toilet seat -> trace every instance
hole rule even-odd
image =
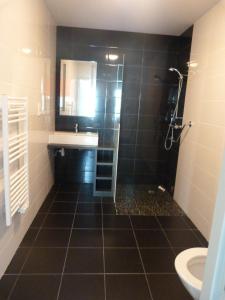
[[[200,290],[202,289],[202,286],[203,282],[193,275],[188,268],[188,265],[191,260],[200,257],[205,256],[203,257],[207,256],[208,250],[207,248],[193,248],[185,250],[178,255],[175,260],[175,268],[178,274],[183,281],[186,282],[195,289]]]

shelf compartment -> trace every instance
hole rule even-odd
[[[111,165],[97,165],[96,170],[96,176],[99,177],[112,177],[113,171],[113,166]]]
[[[97,150],[97,163],[108,163],[106,164],[110,163],[113,164],[114,155],[114,151],[112,150]]]
[[[112,180],[108,179],[97,179],[96,177],[96,191],[99,192],[99,191],[104,192],[111,192],[112,190]]]

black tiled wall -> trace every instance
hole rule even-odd
[[[177,87],[178,82],[178,78],[176,74],[168,71],[169,67],[174,67],[179,69],[182,73],[187,74],[187,63],[189,59],[192,31],[190,30],[189,34],[181,37],[146,35],[142,36],[145,41],[132,49],[138,59],[131,61],[125,59],[123,94],[121,113],[121,124],[118,175],[118,181],[123,183],[154,184],[164,184],[169,191],[173,190],[175,180],[177,163],[178,156],[179,144],[175,145],[170,152],[165,151],[164,146],[164,142],[168,126],[168,122],[165,117],[167,115],[170,108],[168,101],[170,90]],[[183,115],[183,111],[186,86],[185,82],[179,108],[179,116]]]
[[[166,178],[165,179],[165,184],[168,190],[173,194],[175,182],[177,165],[179,150],[179,142],[178,144],[174,144],[174,145],[171,150],[172,151],[167,152],[166,162],[165,169],[165,174],[167,174]],[[188,67],[186,62],[190,60],[190,55],[192,39],[193,27],[192,27],[183,33],[182,38],[180,41],[179,61],[179,65],[180,71],[185,75],[189,74],[188,73]],[[184,76],[184,82],[179,108],[179,115],[183,115],[185,97],[187,80],[187,76]]]
[[[113,142],[115,128],[121,120],[118,178],[118,182],[145,183],[164,184],[168,187],[174,183],[175,175],[171,170],[176,169],[177,151],[172,155],[163,150],[163,146],[167,124],[165,117],[168,110],[167,100],[170,88],[177,84],[177,76],[173,73],[167,71],[170,66],[180,68],[186,63],[187,57],[183,54],[186,50],[187,39],[183,37],[162,36],[123,32],[74,28],[58,27],[57,34],[57,86],[56,95],[59,95],[59,69],[60,59],[93,60],[98,61],[97,102],[96,118],[72,117],[60,117],[58,111],[58,102],[56,98],[56,130],[73,130],[74,124],[79,123],[80,128],[85,129],[92,127],[100,132],[101,144],[108,144]],[[91,182],[93,171],[89,153],[82,152],[68,156],[75,160],[82,155],[83,166],[80,173],[75,169],[70,172],[69,178],[63,172],[62,166],[66,167],[65,158],[56,158],[56,181],[68,181]],[[124,62],[124,69],[123,84],[120,77],[115,78],[115,68],[106,65],[110,63],[105,59],[107,53],[117,54],[119,58],[116,64]],[[117,100],[114,96],[115,88],[122,88],[122,97],[121,116],[119,110],[115,111]],[[88,171],[84,170],[87,163],[90,167]],[[85,176],[85,172],[90,172]],[[84,159],[87,154],[87,160]]]
[[[111,43],[104,31],[82,29],[76,28],[57,27],[57,33],[56,90],[56,130],[73,131],[76,123],[79,123],[79,131],[98,131],[99,135],[99,146],[114,146],[119,130],[121,103],[122,85],[124,64],[124,57],[123,52],[118,49],[111,48]],[[96,61],[97,65],[96,101],[95,117],[60,116],[59,111],[60,65],[60,59]],[[56,182],[70,182],[89,183],[93,182],[94,162],[94,151],[86,151],[66,150],[65,157],[56,156],[55,171]],[[108,60],[108,54],[114,54],[118,55],[118,59],[114,61]]]

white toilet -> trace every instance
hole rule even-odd
[[[175,268],[183,284],[191,296],[196,300],[200,299],[200,295],[202,287],[206,257],[207,259],[208,248],[191,248],[182,252],[176,257],[175,262]]]

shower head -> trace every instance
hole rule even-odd
[[[170,66],[169,71],[176,72],[179,76],[180,79],[183,79],[183,75],[180,73],[178,69],[171,67]]]

